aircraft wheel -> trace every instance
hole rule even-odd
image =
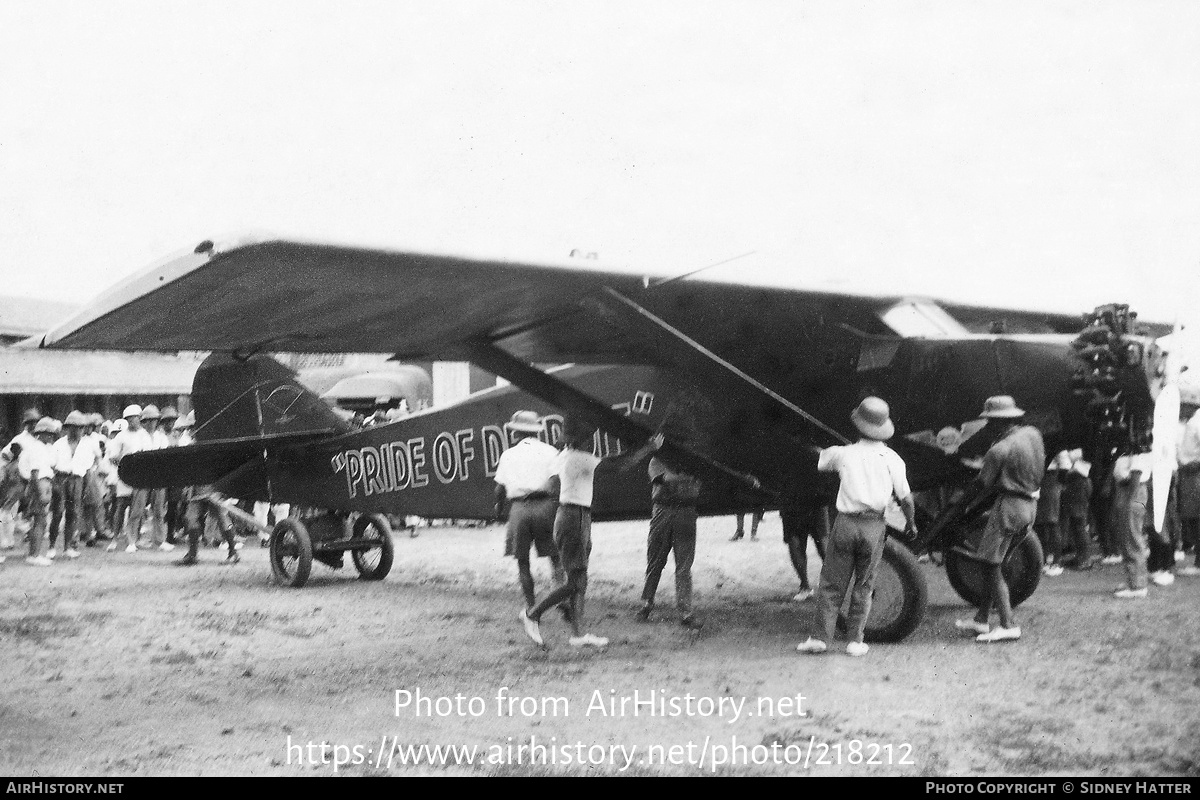
[[[889,643],[901,641],[918,627],[926,612],[928,596],[927,582],[916,558],[905,545],[890,537],[886,540],[883,556],[876,571],[871,610],[864,631],[864,641]],[[838,620],[838,629],[845,633],[849,594]]]
[[[269,554],[273,575],[280,584],[295,587],[302,587],[310,575],[313,556],[311,539],[306,527],[298,519],[288,518],[278,522],[272,532],[269,544]]]
[[[365,538],[379,543],[379,547],[366,550],[354,550],[351,554],[355,566],[363,580],[382,580],[390,571],[394,558],[394,547],[391,527],[386,518],[380,514],[361,515],[354,523],[353,532],[353,539]]]
[[[1002,568],[1002,572],[1009,589],[1011,607],[1016,607],[1031,596],[1039,585],[1043,560],[1043,551],[1036,535],[1029,532],[1009,555]],[[970,605],[978,606],[982,599],[984,587],[984,575],[981,562],[970,558],[952,548],[946,550],[945,563],[947,577],[953,589]]]

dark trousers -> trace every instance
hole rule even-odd
[[[1062,558],[1063,545],[1062,538],[1062,532],[1058,521],[1035,523],[1034,529],[1041,543],[1046,563],[1058,563]]]
[[[185,511],[185,520],[188,542],[187,560],[195,560],[198,556],[199,542],[206,523],[207,515],[212,514],[227,546],[229,556],[234,556],[236,543],[231,522],[223,503],[208,497],[199,497],[188,500]]]
[[[1065,520],[1074,552],[1075,561],[1078,566],[1085,566],[1094,560],[1094,548],[1091,540],[1086,517],[1071,515]]]
[[[829,644],[833,639],[837,618],[847,592],[852,593],[847,620],[849,641],[862,642],[866,622],[870,612],[875,573],[883,554],[886,528],[882,514],[854,514],[838,513],[827,545],[817,593],[818,619],[820,627],[814,636]]]
[[[779,509],[783,536],[788,547],[790,560],[803,588],[809,588],[807,551],[808,539],[811,534],[818,554],[823,562],[826,554],[826,543],[829,537],[830,526],[827,506],[784,506]]]
[[[691,569],[695,558],[697,513],[694,506],[673,506],[654,504],[648,537],[647,556],[647,567],[642,598],[646,606],[653,606],[659,582],[670,552],[674,551],[676,604],[679,611],[688,614],[692,609],[692,588]]]
[[[64,550],[74,548],[83,514],[83,477],[63,474],[56,478],[64,509],[63,516],[62,537]],[[58,530],[53,524],[49,536],[50,547],[54,548]]]
[[[1200,567],[1200,518],[1196,517],[1181,517],[1181,524],[1183,536],[1183,541],[1185,546],[1190,545],[1194,550],[1194,562],[1196,566]]]

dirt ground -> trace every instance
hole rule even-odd
[[[426,528],[418,538],[396,535],[396,566],[382,583],[360,582],[351,566],[336,572],[316,563],[308,587],[293,589],[273,586],[266,552],[249,540],[240,565],[226,566],[219,551],[206,548],[196,568],[174,567],[178,554],[85,551],[79,561],[35,569],[11,554],[0,570],[0,774],[98,776],[167,775],[591,774],[1046,775],[1147,776],[1200,774],[1200,579],[1183,578],[1137,602],[1112,599],[1119,566],[1047,580],[1018,614],[1025,635],[1021,642],[982,646],[953,630],[953,619],[968,613],[937,567],[926,564],[931,606],[922,627],[902,645],[875,645],[865,658],[799,655],[793,650],[815,606],[789,601],[798,588],[781,542],[778,516],[770,514],[755,541],[729,542],[732,518],[702,519],[695,577],[702,632],[684,630],[672,614],[670,565],[659,591],[664,613],[649,625],[633,620],[644,562],[645,522],[596,525],[588,614],[594,631],[612,639],[602,652],[579,652],[568,646],[566,625],[549,614],[543,626],[550,650],[536,649],[521,632],[514,563],[502,557],[502,529]],[[420,745],[478,747],[471,764],[401,764],[432,755]],[[667,703],[635,708],[619,702],[635,693]],[[544,560],[536,572],[540,589],[550,582]]]

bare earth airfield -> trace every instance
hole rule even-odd
[[[396,566],[382,583],[360,582],[351,566],[337,573],[318,564],[307,587],[297,590],[272,585],[266,553],[248,540],[241,565],[225,566],[219,550],[206,548],[196,569],[172,566],[179,553],[108,554],[88,549],[78,561],[37,570],[12,557],[0,569],[0,663],[6,682],[0,698],[0,773],[31,775],[559,774],[1036,775],[1156,776],[1200,774],[1200,580],[1183,578],[1140,601],[1116,601],[1110,591],[1122,579],[1119,566],[1047,579],[1017,614],[1025,633],[1021,642],[981,646],[955,632],[952,621],[966,610],[936,566],[926,564],[931,606],[922,627],[901,645],[874,645],[866,658],[800,656],[793,650],[814,607],[789,601],[798,587],[781,541],[777,514],[770,514],[755,541],[729,542],[732,518],[701,519],[695,579],[704,630],[685,631],[670,612],[671,579],[660,587],[661,616],[647,625],[633,620],[644,562],[645,522],[597,525],[587,613],[593,630],[612,639],[604,652],[578,652],[567,646],[565,625],[548,615],[543,625],[549,652],[537,650],[520,630],[514,563],[502,557],[502,529],[427,528],[415,539],[396,534]],[[421,745],[476,748],[473,763],[424,764],[432,753]],[[540,590],[548,585],[546,561],[536,566]],[[647,705],[618,704],[636,693]]]

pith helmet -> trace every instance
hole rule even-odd
[[[1017,406],[1013,397],[1002,395],[989,397],[985,402],[983,411],[980,415],[981,418],[994,418],[1001,419],[1022,417],[1026,413]]]
[[[64,421],[64,426],[68,426],[83,427],[89,424],[88,417],[78,410],[73,410],[68,415]]]
[[[864,399],[854,410],[851,415],[852,422],[862,435],[878,441],[885,441],[891,438],[894,433],[894,426],[890,418],[890,410],[888,404],[880,398],[872,396]]]
[[[143,420],[157,420],[161,418],[161,415],[157,406],[151,404],[144,407],[142,410],[141,416]]]
[[[103,415],[99,413],[92,413],[89,417],[89,424],[97,427],[102,426],[105,422]]]
[[[38,421],[33,431],[35,435],[46,434],[52,434],[56,433],[56,425],[57,421],[50,417],[41,417]]]
[[[133,417],[141,417],[142,413],[142,407],[136,404],[131,404],[126,407],[121,416],[126,419]]]
[[[163,420],[174,419],[178,419],[179,415],[176,409],[172,406],[167,405],[161,412],[161,417]]]
[[[507,430],[530,433],[540,433],[543,429],[543,425],[541,419],[536,412],[527,410],[519,410],[513,414],[511,420],[503,425]]]
[[[36,423],[42,418],[39,410],[35,408],[31,408],[24,411],[22,419],[23,424],[26,423],[32,422]]]
[[[174,428],[180,429],[193,427],[195,423],[194,411],[190,411],[178,419]]]

